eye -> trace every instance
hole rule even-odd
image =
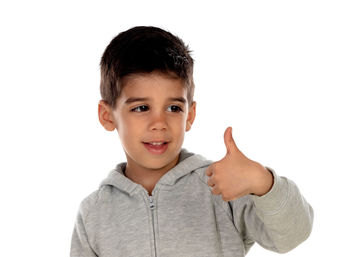
[[[148,106],[144,105],[140,105],[142,106],[138,106],[130,110],[133,112],[143,112],[148,110],[149,109]]]
[[[174,105],[170,105],[172,106],[169,106],[171,110],[171,112],[182,112],[183,110],[182,111],[181,107]]]

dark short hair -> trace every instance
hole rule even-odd
[[[103,53],[100,64],[101,72],[100,93],[103,100],[114,109],[117,103],[117,99],[120,95],[123,87],[122,79],[127,75],[136,74],[149,73],[153,71],[158,71],[173,76],[182,80],[187,90],[187,96],[188,104],[192,105],[194,92],[193,69],[193,61],[189,49],[180,38],[162,29],[151,26],[137,26],[120,33],[112,40]]]

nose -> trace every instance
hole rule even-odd
[[[164,112],[160,111],[156,112],[154,112],[152,116],[150,118],[150,129],[153,130],[166,130],[167,128],[167,124],[166,115]]]

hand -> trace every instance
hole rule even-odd
[[[261,196],[269,192],[273,184],[273,175],[263,166],[259,163],[249,159],[238,149],[232,136],[232,128],[228,127],[225,131],[224,136],[224,141],[226,146],[227,152],[225,157],[219,161],[213,163],[207,168],[206,173],[209,178],[207,183],[212,189],[212,193],[215,195],[221,195],[223,200],[226,201],[234,200],[240,197],[250,194]]]

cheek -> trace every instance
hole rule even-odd
[[[182,116],[181,123],[182,128],[185,132],[186,127],[186,123],[187,117],[188,114],[186,112],[186,115]]]
[[[132,141],[133,141],[133,139],[139,138],[137,136],[139,135],[142,128],[142,124],[135,119],[127,118],[125,118],[123,117],[120,122],[119,124],[119,128],[118,132],[123,141],[127,141],[125,142]]]
[[[186,128],[186,117],[182,116],[175,119],[172,119],[170,124],[169,125],[172,131],[177,134],[180,135],[184,133]]]

